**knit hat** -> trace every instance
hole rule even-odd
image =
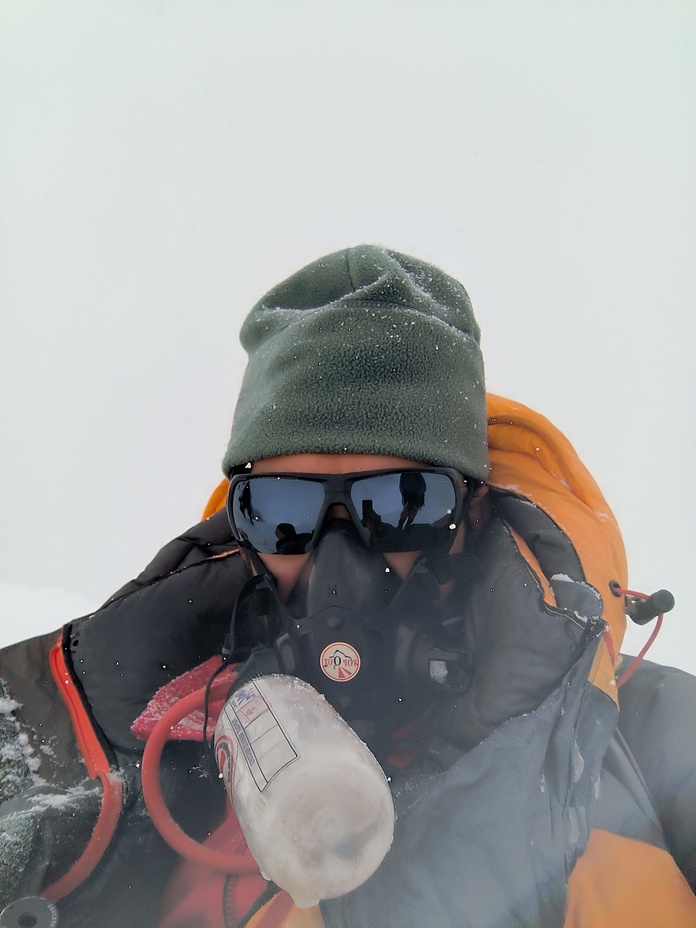
[[[310,264],[270,291],[250,312],[239,334],[249,359],[235,413],[230,441],[222,465],[227,476],[245,463],[273,456],[304,452],[367,453],[391,455],[454,468],[471,477],[484,480],[488,471],[484,370],[479,343],[480,333],[465,287],[435,267],[411,257],[376,246],[364,245],[333,253]]]

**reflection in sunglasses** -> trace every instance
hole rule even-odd
[[[434,542],[451,537],[462,511],[464,480],[456,471],[448,468],[414,469],[409,470],[368,472],[335,475],[299,474],[271,474],[243,475],[233,478],[228,503],[232,527],[239,541],[262,553],[301,554],[311,549],[318,529],[334,506],[340,506],[355,526],[362,541],[369,546],[386,551],[418,550]]]

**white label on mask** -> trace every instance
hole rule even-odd
[[[330,679],[336,682],[347,682],[356,676],[360,669],[361,663],[360,655],[352,645],[344,642],[334,642],[326,647],[322,652],[320,659],[320,666],[323,673]]]

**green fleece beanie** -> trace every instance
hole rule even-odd
[[[479,343],[480,333],[464,286],[428,263],[379,247],[364,245],[337,252],[317,260],[274,288],[251,310],[239,335],[249,359],[222,468],[227,475],[248,462],[272,456],[309,452],[386,454],[453,468],[483,481],[488,470],[484,370]]]

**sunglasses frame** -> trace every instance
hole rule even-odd
[[[237,486],[244,482],[277,478],[314,482],[323,485],[324,496],[310,540],[302,554],[308,553],[315,548],[321,535],[320,529],[330,508],[335,505],[345,506],[363,543],[371,549],[385,552],[391,549],[381,547],[371,539],[369,531],[362,523],[350,495],[352,485],[365,479],[406,473],[412,471],[423,474],[445,475],[449,478],[453,487],[455,500],[451,523],[454,527],[450,532],[452,539],[463,518],[464,514],[478,483],[451,467],[430,467],[398,468],[333,474],[297,472],[243,473],[232,476],[227,496],[227,511],[233,535],[239,545],[261,554],[273,554],[283,556],[294,556],[285,552],[259,550],[242,534],[235,523],[233,503],[234,494]]]

